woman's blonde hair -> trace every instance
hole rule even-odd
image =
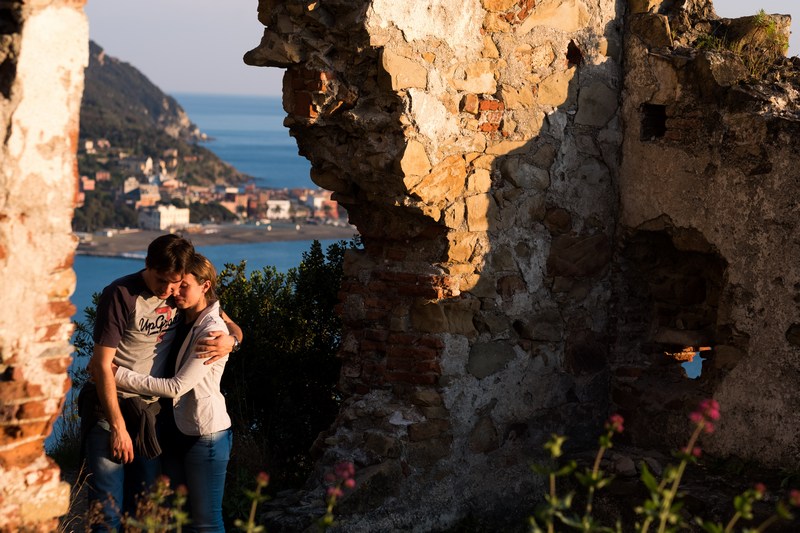
[[[205,295],[208,302],[213,302],[217,300],[216,287],[217,274],[214,265],[203,255],[195,252],[186,268],[186,273],[194,276],[199,284],[209,281],[211,282],[210,286]]]

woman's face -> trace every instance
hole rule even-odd
[[[179,289],[175,297],[176,306],[180,309],[189,309],[197,307],[202,308],[206,307],[205,294],[209,287],[211,282],[208,280],[200,284],[193,274],[187,273],[183,278]]]

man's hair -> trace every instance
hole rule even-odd
[[[183,274],[191,260],[195,252],[194,247],[190,241],[174,234],[168,234],[155,238],[148,247],[147,254],[145,261],[145,266],[150,269],[160,272],[167,272]]]

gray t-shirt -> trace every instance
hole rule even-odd
[[[98,305],[93,338],[96,344],[117,349],[113,363],[139,373],[149,374],[156,377],[162,377],[180,316],[172,298],[163,300],[152,294],[147,287],[140,272],[117,279],[103,290]],[[120,395],[126,397],[135,395],[120,390]]]

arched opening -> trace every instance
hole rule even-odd
[[[625,415],[630,437],[636,445],[661,447],[673,444],[664,432],[669,432],[670,422],[684,416],[687,408],[713,393],[716,373],[707,371],[714,366],[715,346],[724,342],[724,333],[720,331],[720,302],[725,282],[726,260],[708,244],[701,234],[691,229],[664,227],[659,229],[636,231],[625,240],[620,256],[618,276],[619,295],[616,306],[617,340],[612,350],[614,378],[612,400]]]

